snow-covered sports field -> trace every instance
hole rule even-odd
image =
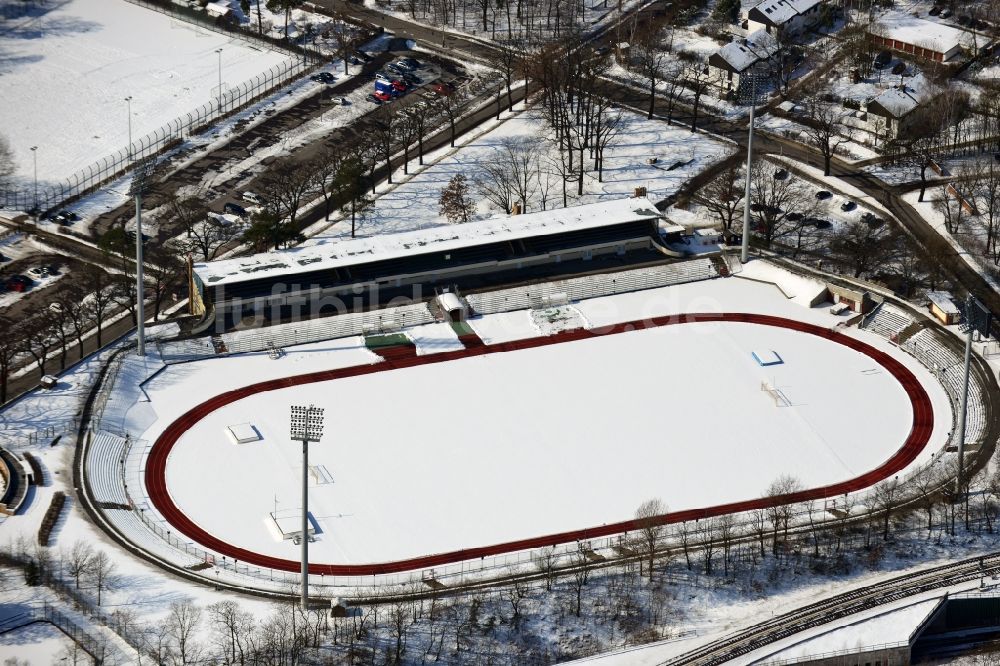
[[[134,425],[145,422],[144,442],[153,443],[183,412],[219,394],[267,379],[362,365],[366,374],[255,393],[231,402],[186,425],[165,462],[165,481],[171,500],[194,524],[227,543],[266,556],[295,560],[298,551],[292,541],[279,539],[268,525],[269,514],[295,515],[300,505],[300,444],[288,440],[288,406],[313,403],[326,408],[326,439],[311,448],[310,508],[318,538],[311,548],[313,563],[349,564],[385,562],[524,539],[629,520],[643,500],[660,497],[673,512],[754,499],[780,474],[794,475],[807,489],[849,481],[892,459],[915,430],[914,404],[897,377],[871,356],[824,337],[777,326],[730,322],[703,322],[653,327],[518,350],[435,362],[449,354],[427,354],[420,366],[380,371],[380,359],[354,339],[308,345],[272,362],[264,353],[168,367],[144,387],[151,402],[138,404],[129,416]],[[588,300],[572,306],[586,327],[599,331],[608,324],[687,312],[761,312],[830,328],[839,320],[822,308],[807,308],[787,299],[771,285],[728,278]],[[951,425],[947,395],[918,362],[875,335],[847,328],[844,335],[887,353],[916,377],[934,410],[934,425],[918,463],[943,446]],[[490,320],[507,331],[506,340],[538,336],[528,310],[472,320],[477,330]],[[226,429],[239,424],[251,424],[262,439],[236,445]],[[778,393],[761,390],[764,381]]]
[[[3,22],[0,67],[0,88],[4,93],[4,104],[0,106],[0,125],[14,152],[21,183],[30,183],[33,169],[31,146],[37,146],[39,184],[59,180],[128,145],[128,107],[124,98],[131,96],[132,135],[135,140],[211,100],[219,87],[219,56],[214,52],[221,47],[223,88],[229,89],[287,59],[283,53],[261,49],[121,0],[72,0],[41,2],[24,17]]]

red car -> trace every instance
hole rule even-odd
[[[391,99],[390,95],[386,94],[385,92],[379,91],[375,91],[372,95],[377,99],[382,102],[386,102]]]
[[[392,87],[397,91],[401,93],[407,90],[406,84],[401,81],[397,80],[393,80],[391,83]]]
[[[436,93],[442,96],[450,95],[452,91],[450,87],[443,83],[437,83],[433,89]]]

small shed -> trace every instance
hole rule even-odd
[[[826,286],[832,301],[836,304],[847,306],[852,311],[856,313],[866,313],[870,311],[875,304],[868,291],[849,288],[838,284],[828,283]]]
[[[437,298],[437,303],[443,313],[445,313],[449,321],[456,322],[465,321],[467,317],[467,308],[460,298],[454,292],[443,292]]]
[[[959,309],[953,301],[950,293],[943,291],[928,292],[927,296],[930,302],[929,307],[931,314],[943,324],[950,325],[958,323],[961,317],[961,313]]]

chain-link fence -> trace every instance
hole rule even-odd
[[[217,93],[213,99],[185,114],[177,117],[159,128],[87,166],[60,182],[53,184],[40,184],[37,189],[31,184],[0,191],[0,207],[11,210],[49,210],[57,207],[70,198],[84,194],[125,173],[135,163],[178,145],[188,136],[211,122],[242,109],[307,70],[310,65],[300,56],[280,63],[232,88]]]

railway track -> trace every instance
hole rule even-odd
[[[1000,552],[997,552],[907,574],[827,598],[730,634],[705,646],[660,663],[659,666],[710,666],[721,664],[808,629],[826,624],[832,621],[927,591],[971,581],[990,575],[1000,574]]]

